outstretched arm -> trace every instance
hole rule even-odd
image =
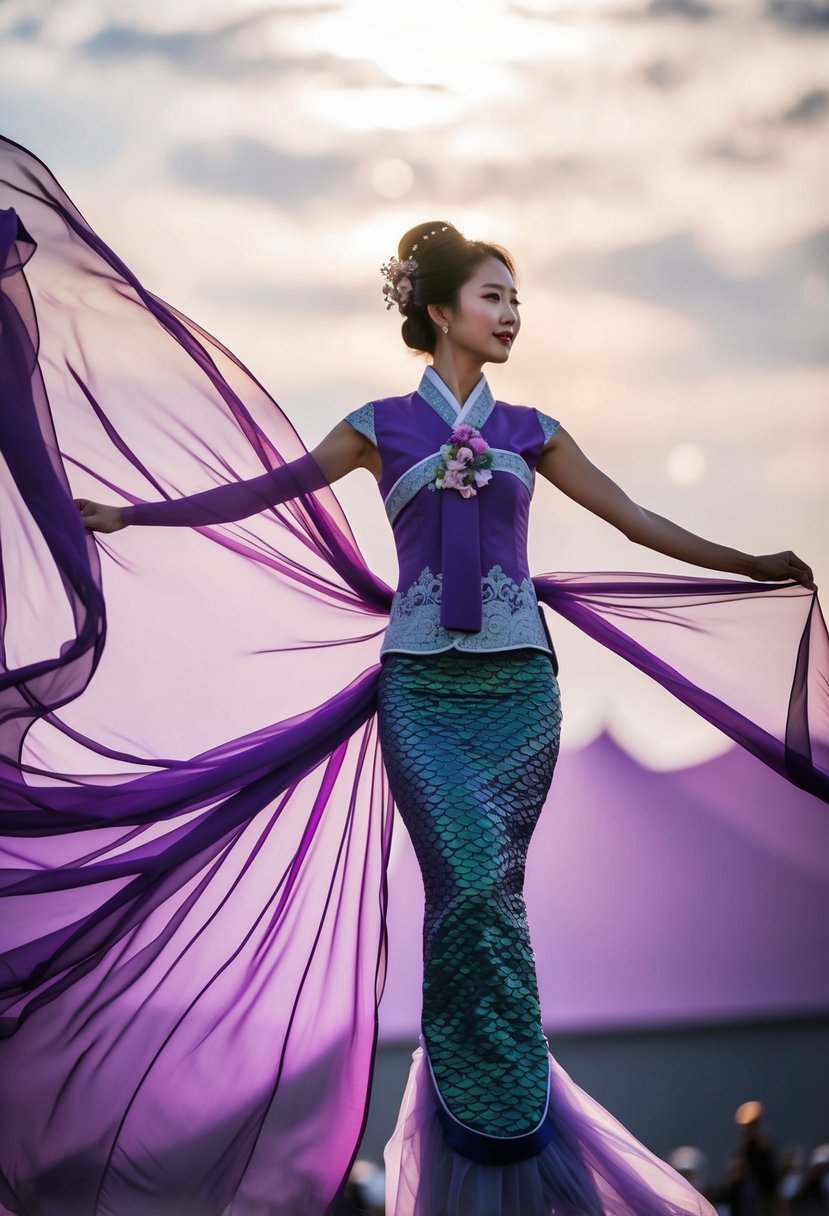
[[[617,528],[630,540],[667,555],[705,568],[726,571],[763,581],[793,580],[810,589],[814,589],[812,573],[808,565],[790,551],[775,554],[756,556],[699,537],[667,519],[637,504],[614,482],[588,459],[565,429],[560,426],[544,448],[537,470],[572,499]]]
[[[358,467],[374,468],[375,450],[369,440],[344,421],[336,426],[313,451],[295,460],[249,480],[228,483],[199,493],[175,499],[139,504],[122,508],[96,503],[86,499],[74,499],[87,529],[104,532],[114,532],[131,524],[165,526],[204,526],[241,519],[303,494],[310,493],[339,479]]]

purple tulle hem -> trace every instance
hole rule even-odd
[[[386,1216],[715,1216],[715,1210],[685,1179],[646,1148],[595,1100],[586,1095],[551,1055],[550,1116],[557,1130],[552,1140],[537,1156],[506,1166],[478,1165],[447,1146],[439,1123],[437,1099],[429,1074],[427,1058],[421,1045],[415,1052],[397,1124],[386,1150]]]

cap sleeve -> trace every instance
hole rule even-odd
[[[350,424],[356,431],[368,439],[376,446],[377,442],[375,433],[374,410],[374,402],[366,404],[346,415],[344,420]]]
[[[535,413],[542,428],[544,436],[545,445],[558,428],[560,424],[559,421],[544,413],[536,409]]]

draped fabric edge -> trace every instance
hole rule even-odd
[[[648,574],[618,574],[543,575],[532,578],[539,601],[653,679],[691,709],[790,782],[825,801],[829,801],[829,771],[815,759],[815,751],[826,757],[826,722],[827,704],[825,676],[829,662],[829,635],[816,591],[811,591],[796,583],[750,583],[734,580]],[[696,608],[704,630],[704,609],[737,600],[760,611],[764,601],[789,601],[798,621],[799,636],[791,658],[791,684],[787,694],[785,730],[779,738],[717,695],[688,678],[669,662],[636,641],[619,624],[635,606],[649,604],[667,620],[674,611],[678,627],[686,624],[690,609]]]

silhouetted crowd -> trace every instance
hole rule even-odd
[[[762,1105],[757,1101],[745,1103],[738,1108],[735,1118],[739,1131],[737,1151],[726,1169],[724,1176],[708,1195],[722,1216],[818,1216],[829,1211],[829,1143],[818,1144],[808,1155],[803,1146],[790,1146],[778,1151],[770,1133],[764,1124]]]

